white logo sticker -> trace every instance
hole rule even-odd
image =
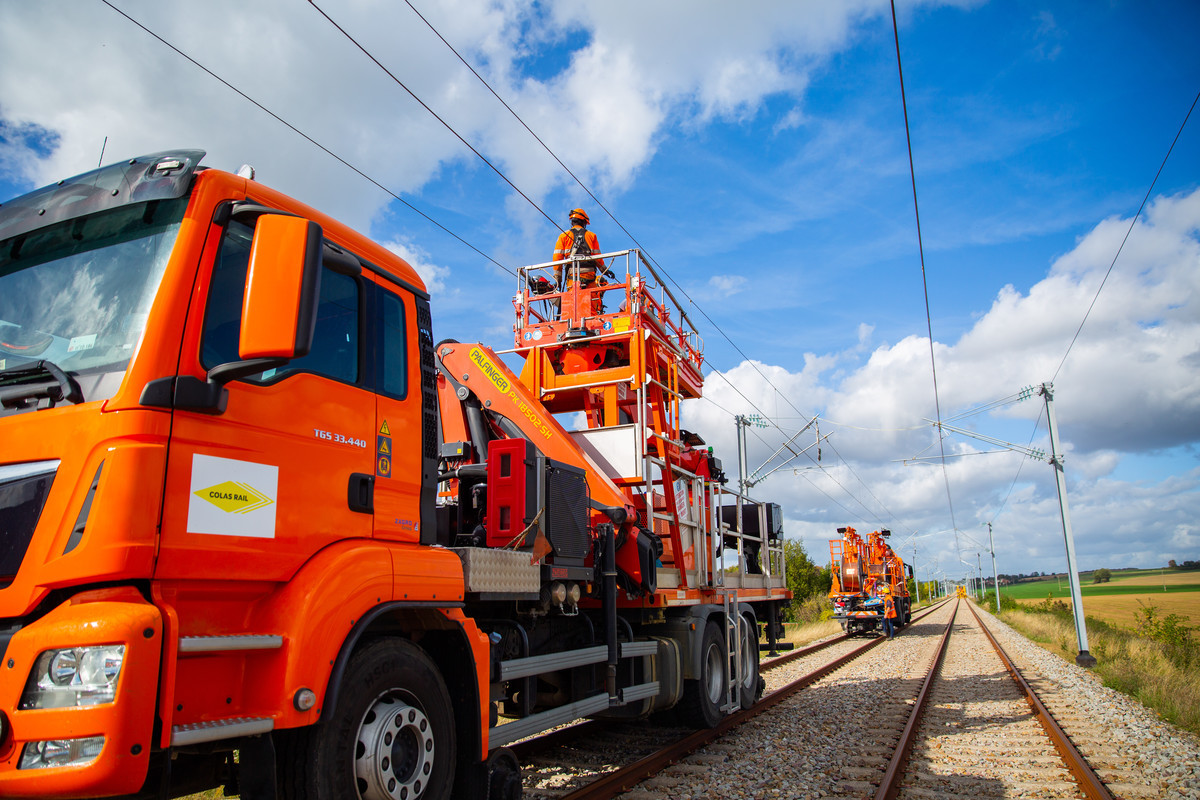
[[[275,536],[278,467],[237,460],[194,454],[192,464],[187,531],[191,533],[270,538]]]

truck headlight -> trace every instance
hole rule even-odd
[[[19,705],[22,710],[77,707],[97,705],[114,702],[116,685],[123,663],[126,645],[104,645],[48,650],[40,654],[29,677]]]
[[[36,769],[69,766],[83,766],[95,760],[102,751],[105,739],[103,735],[83,738],[29,742],[24,747],[18,769]]]

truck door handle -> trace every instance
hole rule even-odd
[[[373,514],[373,495],[375,475],[360,473],[352,473],[349,479],[348,490],[348,505],[351,511]]]

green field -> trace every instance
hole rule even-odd
[[[1097,584],[1091,583],[1091,573],[1080,573],[1081,590],[1084,597],[1093,597],[1123,595],[1167,594],[1200,591],[1200,573],[1194,571],[1161,573],[1157,570],[1130,570],[1121,572],[1113,571],[1111,582]],[[1056,577],[1045,577],[1037,580],[1001,587],[1001,593],[1018,600],[1044,600],[1050,594],[1056,599],[1069,599],[1070,591],[1066,574]]]
[[[1193,571],[1128,570],[1112,573],[1112,581],[1096,585],[1091,582],[1091,572],[1080,575],[1085,615],[1130,630],[1135,629],[1147,608],[1153,607],[1161,618],[1172,613],[1182,618],[1187,627],[1200,630],[1200,573]],[[1001,588],[1002,594],[1026,606],[1039,604],[1050,595],[1054,600],[1070,604],[1070,593],[1066,576],[1061,575]]]

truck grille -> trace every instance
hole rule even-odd
[[[58,467],[58,460],[0,466],[0,589],[6,588],[14,581],[31,540]]]

